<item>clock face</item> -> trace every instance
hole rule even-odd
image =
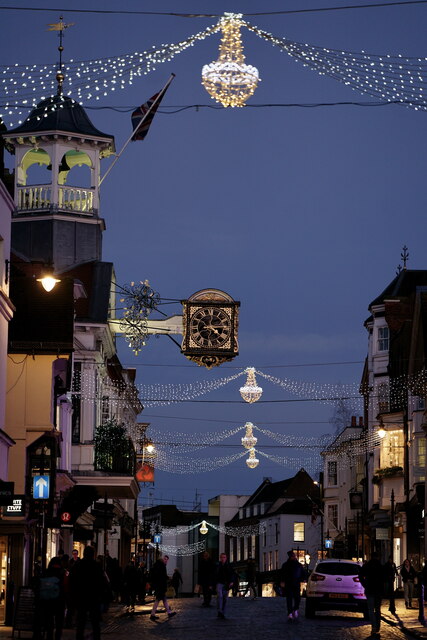
[[[209,349],[210,348],[223,347],[230,339],[232,331],[232,322],[230,317],[227,312],[220,308],[207,306],[199,309],[194,312],[189,321],[189,325],[190,341],[198,347]]]

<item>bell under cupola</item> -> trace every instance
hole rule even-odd
[[[64,76],[61,57],[56,76],[58,85],[57,94],[40,101],[21,125],[2,134],[6,149],[15,156],[15,174],[14,197],[16,209],[12,216],[12,250],[32,262],[42,262],[51,266],[58,273],[80,263],[102,259],[102,233],[106,226],[99,214],[100,161],[115,152],[114,137],[95,128],[82,106],[71,98],[63,95]],[[62,45],[59,49],[62,56]]]

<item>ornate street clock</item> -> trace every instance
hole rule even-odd
[[[183,338],[181,351],[187,358],[209,369],[232,359],[238,354],[238,308],[240,304],[224,292],[216,289],[205,289],[194,294],[187,300],[182,301],[183,307]]]

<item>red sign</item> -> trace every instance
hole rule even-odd
[[[68,512],[63,512],[60,517],[63,522],[69,522],[71,519],[71,514]]]
[[[154,466],[151,464],[137,459],[137,465],[136,469],[135,478],[138,482],[154,482]]]

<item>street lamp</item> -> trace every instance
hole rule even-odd
[[[62,281],[56,277],[53,272],[52,268],[49,267],[44,270],[44,272],[39,279],[38,277],[36,281],[41,283],[46,292],[51,292],[58,282]]]

